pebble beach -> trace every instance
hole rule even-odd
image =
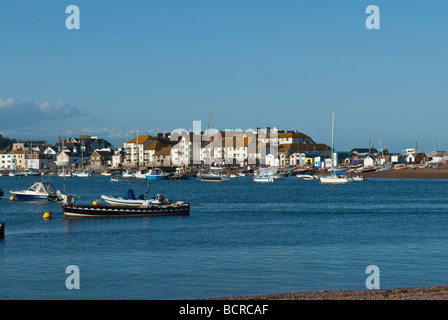
[[[435,287],[401,288],[393,289],[364,290],[342,291],[344,290],[329,291],[299,292],[280,294],[259,295],[255,296],[222,298],[222,300],[448,300],[448,286],[437,286]]]
[[[383,172],[366,172],[362,173],[365,177],[370,178],[388,178],[411,179],[448,179],[448,165],[444,164],[446,165],[441,165],[437,168],[408,168],[399,170],[395,170]]]

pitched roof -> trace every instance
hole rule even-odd
[[[299,132],[281,132],[283,133],[278,133],[278,138],[310,138],[309,136],[303,133]]]
[[[168,156],[170,156],[172,147],[162,147],[161,149],[154,154],[154,156],[161,156],[161,155],[165,157]]]
[[[330,151],[331,149],[332,148],[325,144],[282,144],[284,145],[279,145],[278,152],[293,151],[310,152],[321,151]]]
[[[150,135],[140,135],[128,141],[127,143],[132,144],[132,143],[135,144],[138,142],[138,144],[142,144],[148,140],[154,139],[155,138]]]
[[[156,140],[152,141],[145,149],[146,150],[159,150],[163,147],[165,146],[160,142]]]

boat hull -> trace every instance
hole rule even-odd
[[[57,198],[55,197],[57,196],[51,196],[43,194],[44,195],[34,194],[26,194],[16,193],[12,193],[15,199],[19,201],[48,201],[51,199]]]
[[[66,204],[61,207],[66,217],[127,217],[150,216],[158,216],[181,215],[189,215],[190,211],[190,206],[189,204],[162,206],[145,207],[123,206],[106,206],[98,205],[100,206],[88,205],[68,205]]]
[[[230,178],[229,176],[225,175],[224,175],[204,174],[202,175],[201,176],[201,181],[210,182],[227,182]]]
[[[103,195],[102,194],[101,199],[102,199],[111,205],[130,206],[142,206],[145,200],[133,199],[127,199],[112,197],[110,197]]]
[[[257,177],[253,179],[253,182],[262,183],[270,183],[274,182],[274,179],[272,177],[268,178],[257,178]]]
[[[155,175],[146,175],[146,179],[151,180],[168,180],[168,176],[164,175],[157,176]]]
[[[350,183],[350,180],[348,178],[330,177],[319,177],[320,183],[329,184],[345,184]]]

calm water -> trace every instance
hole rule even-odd
[[[42,178],[2,176],[0,186],[6,194],[0,200],[0,220],[6,223],[5,239],[0,241],[0,299],[186,299],[322,290],[365,289],[366,267],[374,264],[380,268],[380,288],[448,285],[448,181],[372,179],[347,185],[321,185],[315,181],[303,181],[291,176],[268,185],[253,183],[249,177],[231,179],[228,183],[209,183],[196,181],[152,181],[150,192],[151,197],[163,187],[166,196],[174,200],[184,200],[203,205],[193,207],[189,216],[88,219],[65,219],[58,203],[10,202],[8,191],[26,188]],[[77,202],[90,203],[104,194],[122,196],[131,187],[137,195],[146,193],[146,180],[123,179],[119,182],[110,182],[108,177],[96,176],[88,178],[64,178],[54,177],[50,180],[57,188],[78,196]],[[71,264],[80,268],[80,290],[68,290],[64,284],[68,275],[64,271]],[[52,211],[53,219],[41,219],[45,211]]]

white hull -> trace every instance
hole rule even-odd
[[[321,183],[332,184],[343,184],[350,183],[351,179],[343,177],[334,176],[322,177],[322,176],[319,178]]]
[[[210,182],[226,182],[231,178],[227,175],[221,174],[202,174],[201,177],[201,181]]]
[[[102,194],[101,199],[112,205],[118,205],[137,206],[141,206],[145,200],[141,200],[137,199],[138,200],[127,199],[112,197],[111,197],[103,195]]]
[[[304,180],[313,180],[317,179],[317,176],[313,175],[299,174],[297,175],[296,175],[299,179]]]
[[[270,183],[274,182],[274,178],[272,177],[255,177],[253,180],[253,182],[264,183]]]

